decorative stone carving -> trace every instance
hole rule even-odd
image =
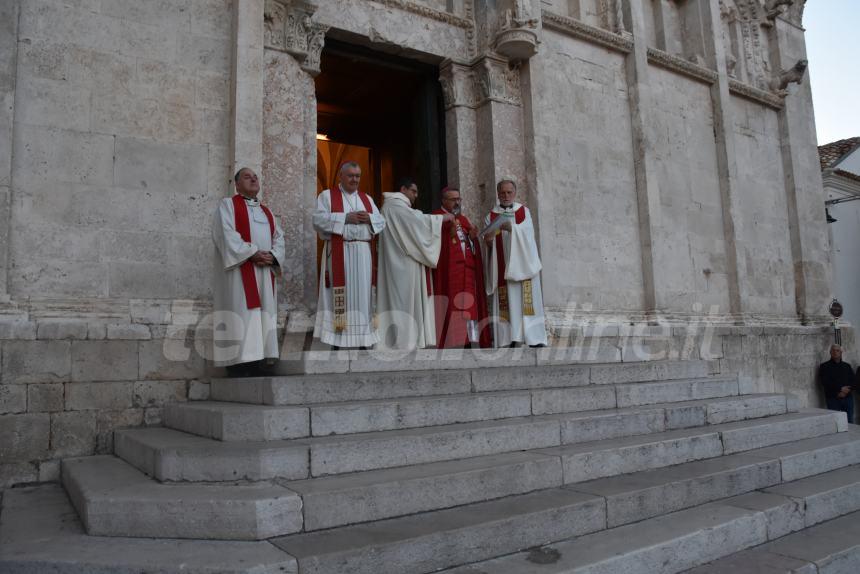
[[[627,33],[624,22],[623,9],[622,0],[614,0],[615,16],[615,32],[622,35]]]
[[[783,6],[791,6],[795,0],[767,0],[765,6],[766,19],[762,21],[762,26],[772,26],[775,18],[783,13]]]
[[[711,85],[717,81],[717,73],[707,68],[704,64],[699,64],[654,48],[650,47],[647,50],[648,62],[704,82]]]
[[[733,9],[736,15],[735,20],[731,25],[734,29],[735,35],[737,39],[735,53],[743,63],[743,81],[761,90],[768,90],[770,82],[770,65],[766,39],[761,29],[762,22],[766,20],[766,16],[762,0],[724,0],[730,13]]]
[[[634,47],[629,34],[624,36],[596,27],[584,23],[579,20],[547,11],[542,12],[542,21],[543,25],[557,32],[595,43],[609,49],[624,53],[630,53]]]
[[[472,69],[468,66],[448,61],[442,64],[439,79],[442,89],[444,106],[446,110],[462,106],[475,108],[477,101],[475,90],[475,76]]]
[[[522,60],[530,58],[537,52],[537,44],[539,43],[538,32],[540,25],[540,10],[533,7],[533,0],[513,0],[513,7],[501,11],[501,22],[495,38],[494,47],[497,52],[513,60]]]
[[[517,105],[521,105],[521,98],[519,64],[509,64],[505,61],[488,55],[482,59],[472,67],[475,79],[476,105],[481,105],[489,101],[494,101]]]
[[[807,0],[795,0],[795,2],[789,6],[789,8],[785,11],[784,15],[788,21],[797,26],[802,28],[802,22],[806,1]]]
[[[771,88],[775,91],[784,91],[790,83],[802,84],[803,79],[808,65],[808,61],[804,59],[800,59],[791,69],[781,71],[778,75],[774,77],[771,83]]]
[[[306,0],[266,0],[264,14],[265,36],[265,47],[287,52],[299,62],[302,69],[314,77],[320,72],[319,65],[327,27],[313,21],[312,17],[316,9],[316,5]]]

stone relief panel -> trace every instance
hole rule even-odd
[[[767,14],[763,0],[720,0],[720,10],[723,29],[723,36],[729,43],[726,47],[727,68],[729,76],[761,90],[769,90],[771,82],[771,67],[769,53],[769,39],[766,30]]]

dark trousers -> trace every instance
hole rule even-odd
[[[849,394],[846,398],[828,397],[826,399],[827,408],[830,410],[846,412],[849,423],[854,423],[853,413],[854,409],[854,398],[853,394]]]

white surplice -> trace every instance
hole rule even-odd
[[[373,325],[374,305],[372,287],[372,268],[371,239],[385,228],[385,221],[369,195],[371,205],[370,224],[346,224],[347,213],[367,211],[357,192],[347,193],[339,187],[334,193],[342,193],[343,203],[343,213],[331,213],[331,190],[325,190],[318,195],[316,210],[313,215],[313,226],[324,243],[323,259],[320,271],[318,305],[315,323],[314,336],[327,344],[340,347],[370,347],[378,342],[378,334]],[[334,313],[331,282],[333,278],[330,239],[332,235],[342,235],[344,242],[344,266],[346,297],[346,330],[339,332],[335,331],[333,323]],[[326,271],[329,278],[329,286],[326,285]]]
[[[378,287],[380,330],[385,348],[398,349],[414,349],[436,344],[435,319],[435,310],[427,284],[427,267],[436,268],[441,250],[441,239],[442,215],[425,214],[412,208],[409,200],[402,192],[384,193],[382,213],[386,221],[386,229],[380,238]]]
[[[277,332],[277,278],[274,287],[271,276],[273,270],[278,278],[285,255],[285,245],[283,232],[275,217],[275,232],[273,237],[268,219],[257,199],[245,199],[248,212],[251,242],[245,242],[236,229],[233,198],[226,198],[221,200],[213,218],[213,238],[219,256],[216,260],[214,287],[215,330],[214,353],[215,366],[226,366],[265,359],[277,359],[279,355]],[[261,307],[248,310],[240,266],[258,251],[270,251],[279,265],[271,266],[254,266],[257,289],[259,293]]]
[[[513,341],[530,345],[547,345],[547,339],[540,278],[541,263],[535,240],[533,224],[529,210],[525,207],[525,217],[523,223],[517,224],[513,215],[522,205],[515,202],[511,208],[505,209],[498,205],[491,211],[498,214],[508,213],[511,226],[511,232],[501,230],[505,264],[505,275],[510,321],[505,321],[500,318],[498,290],[498,268],[495,241],[488,245],[483,243],[485,251],[484,263],[485,267],[485,288],[491,303],[490,313],[493,320],[495,346],[500,347],[509,346]],[[529,278],[532,283],[532,296],[534,315],[523,315],[523,282]],[[489,213],[484,220],[485,227],[491,222]]]

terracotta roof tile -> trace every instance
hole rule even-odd
[[[820,164],[822,170],[831,167],[845,156],[853,151],[860,146],[860,137],[845,139],[826,144],[818,147],[819,152]]]

